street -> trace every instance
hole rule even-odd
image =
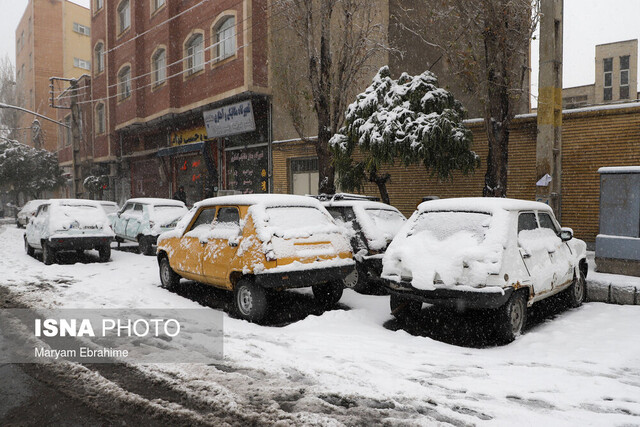
[[[113,250],[110,263],[98,263],[98,252],[62,254],[57,265],[45,266],[38,251],[35,259],[24,254],[22,231],[9,223],[0,227],[0,298],[3,307],[62,308],[197,308],[224,312],[224,358],[212,364],[166,363],[150,364],[82,365],[66,362],[37,365],[0,365],[4,380],[0,390],[0,423],[4,425],[64,421],[68,424],[168,423],[197,425],[234,424],[341,425],[368,425],[379,423],[410,425],[515,425],[640,425],[640,344],[637,338],[640,307],[590,303],[569,312],[552,301],[531,310],[526,332],[510,345],[495,346],[490,325],[478,314],[458,314],[427,306],[411,324],[400,324],[390,315],[388,296],[362,295],[346,289],[337,309],[325,312],[317,308],[309,291],[287,292],[280,297],[261,326],[231,316],[231,294],[185,280],[172,292],[160,287],[156,257],[140,255],[130,250]]]

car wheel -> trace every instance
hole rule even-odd
[[[141,236],[138,238],[139,248],[139,252],[145,255],[154,255],[153,246],[152,242],[150,237],[145,236]]]
[[[111,254],[111,249],[109,245],[106,245],[99,248],[98,247],[99,257],[99,261],[101,262],[105,262],[109,261]]]
[[[266,293],[264,289],[258,285],[246,279],[241,279],[234,288],[234,300],[236,311],[240,317],[251,322],[259,322],[264,316],[268,305]]]
[[[513,292],[510,298],[503,306],[498,309],[497,316],[497,327],[499,335],[499,342],[506,344],[512,342],[522,331],[525,325],[527,316],[527,309],[526,296],[524,292]]]
[[[356,264],[356,266],[351,274],[348,275],[344,280],[344,287],[351,289],[359,293],[366,293],[369,289],[369,284],[367,280],[367,275],[365,269],[360,266],[360,264]]]
[[[584,301],[586,297],[586,282],[583,273],[579,271],[579,276],[575,278],[572,284],[565,292],[565,297],[568,305],[572,308],[576,308],[580,306]]]
[[[390,294],[390,304],[391,314],[397,319],[401,321],[405,321],[409,320],[413,318],[419,314],[422,308],[422,302],[393,294]]]
[[[315,285],[312,286],[314,297],[321,307],[326,308],[331,308],[336,305],[342,296],[344,286],[343,286],[342,282],[332,282],[334,281],[323,284]]]
[[[35,250],[32,246],[30,246],[25,235],[24,239],[25,247],[26,254],[29,256],[34,256]]]
[[[167,289],[171,289],[177,285],[180,281],[180,277],[171,267],[168,258],[163,257],[160,262],[159,271],[160,269],[160,276],[161,282],[163,287]]]
[[[54,263],[56,254],[54,249],[51,248],[48,243],[44,242],[42,245],[43,257],[43,261],[45,265],[50,265]]]

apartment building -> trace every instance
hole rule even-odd
[[[89,9],[65,0],[58,1],[42,0],[30,0],[15,32],[16,48],[16,90],[18,106],[34,111],[53,119],[57,117],[56,110],[50,107],[51,96],[49,78],[54,76],[76,78],[91,71],[91,42],[90,15]],[[59,126],[54,123],[40,119],[34,126],[34,116],[27,113],[19,113],[19,142],[56,152],[62,145],[59,137]]]

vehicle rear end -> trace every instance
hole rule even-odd
[[[48,232],[44,237],[52,248],[56,250],[79,250],[98,249],[108,247],[115,236],[110,226],[110,222],[105,212],[96,202],[88,200],[61,199],[51,201],[47,230]]]
[[[188,210],[184,204],[177,204],[168,203],[164,204],[154,204],[149,207],[148,227],[142,233],[154,237],[154,244],[156,241],[158,236],[163,233],[175,229],[178,222],[188,211]]]

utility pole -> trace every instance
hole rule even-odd
[[[561,133],[562,129],[562,73],[563,51],[563,0],[541,0],[541,6],[539,56],[539,87],[537,123],[536,164],[537,183],[536,190],[536,200],[549,204],[552,208],[557,218],[561,221],[562,147]]]

